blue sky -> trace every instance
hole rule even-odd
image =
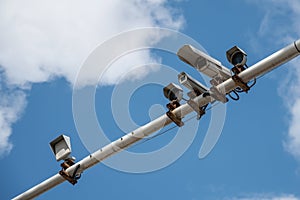
[[[152,1],[92,1],[88,3],[81,1],[46,1],[42,3],[30,2],[4,1],[0,3],[0,35],[0,124],[1,182],[0,199],[10,199],[58,172],[60,168],[47,144],[57,136],[63,133],[71,137],[73,154],[79,161],[90,153],[81,140],[74,122],[72,108],[72,92],[77,73],[84,61],[96,46],[122,31],[140,27],[158,26],[178,30],[200,43],[210,55],[221,61],[225,66],[230,67],[226,60],[225,51],[236,44],[247,52],[249,66],[300,37],[300,4],[297,0],[237,1],[231,0],[225,1],[187,0],[167,2],[163,0]],[[153,172],[140,174],[120,172],[103,164],[99,164],[84,172],[77,185],[73,186],[66,182],[47,192],[37,199],[71,198],[76,199],[186,199],[289,200],[300,200],[300,138],[298,122],[300,118],[300,78],[299,61],[297,59],[259,79],[256,86],[247,94],[243,94],[238,102],[230,101],[227,105],[226,121],[220,139],[211,153],[202,160],[197,157],[210,120],[209,112],[200,122],[196,137],[186,152],[177,160],[169,166]],[[124,73],[131,70],[133,66],[154,62],[169,66],[178,72],[185,71],[202,81],[198,72],[184,64],[173,54],[157,50],[138,52],[115,64],[114,69],[105,76],[95,95],[97,117],[107,137],[113,140],[124,134],[113,117],[111,106],[112,92]],[[165,105],[168,101],[163,97],[161,85],[150,84],[140,88],[131,96],[128,109],[131,119],[141,126],[151,120],[151,115],[163,114],[161,107],[154,114],[151,106],[155,104]],[[129,149],[130,151],[146,153],[161,148],[171,141],[178,130],[177,128],[152,140]],[[135,72],[136,79],[122,81],[123,86],[132,82],[138,84],[147,77],[159,72],[160,67]],[[199,122],[193,121],[181,130],[188,135],[190,126]],[[143,44],[149,37],[136,38],[137,43]],[[176,80],[177,77],[166,77],[171,79]]]

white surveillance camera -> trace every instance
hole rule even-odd
[[[222,66],[221,62],[213,58],[201,51],[190,45],[185,45],[179,49],[177,53],[177,56],[183,61],[197,69],[200,72],[206,75],[211,78],[216,78],[221,79],[222,82],[226,80],[231,77],[231,73],[229,69],[223,66]]]
[[[163,88],[164,96],[171,101],[175,100],[179,102],[179,100],[180,102],[183,96],[183,91],[181,87],[173,83],[170,83],[169,85]]]
[[[236,46],[233,47],[226,52],[226,55],[227,59],[233,66],[238,67],[242,67],[246,64],[247,60],[247,54],[240,48]]]
[[[208,91],[208,88],[206,87],[202,84],[196,80],[194,79],[186,73],[184,72],[182,72],[178,75],[178,79],[179,83],[183,85],[191,91],[196,92],[194,93],[198,96]]]
[[[65,135],[61,135],[52,141],[50,143],[51,150],[52,150],[55,156],[57,161],[64,160],[70,158],[71,150],[71,146],[70,137],[69,137]]]

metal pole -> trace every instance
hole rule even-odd
[[[66,170],[69,174],[73,173],[76,167],[80,164],[79,173],[89,168],[105,159],[126,148],[156,131],[166,126],[172,122],[167,115],[164,115],[135,130],[89,155]],[[270,71],[294,58],[300,54],[300,40],[298,40],[293,43],[269,56],[240,73],[239,76],[244,82],[248,82],[253,79]],[[61,183],[66,180],[61,175],[57,174],[12,199],[14,200],[25,200],[34,198]],[[230,78],[216,87],[228,93],[236,88],[237,86],[231,77]],[[182,117],[194,111],[188,104],[183,104],[172,112],[179,115]],[[198,103],[199,106],[203,106],[212,101],[215,100],[209,96],[204,97],[200,95],[193,100]]]

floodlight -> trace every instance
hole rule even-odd
[[[183,91],[181,87],[173,83],[170,83],[169,85],[163,88],[164,96],[171,101],[175,100],[179,102],[179,100],[180,102],[183,96]]]
[[[242,67],[246,64],[247,60],[247,55],[242,49],[237,46],[235,46],[233,47],[226,52],[226,56],[228,61],[234,66],[237,67]]]
[[[179,49],[177,53],[177,56],[183,61],[197,69],[200,72],[214,79],[215,78],[221,79],[222,82],[226,80],[231,77],[231,73],[229,69],[223,66],[222,66],[221,62],[211,57],[205,53],[201,51],[190,45],[185,45]]]
[[[64,160],[70,158],[71,150],[71,146],[70,137],[69,137],[65,135],[61,135],[52,141],[50,143],[51,150],[52,150],[55,156],[57,161]]]

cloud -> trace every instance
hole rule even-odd
[[[5,84],[1,84],[0,87],[0,141],[0,157],[1,157],[9,153],[13,146],[9,141],[9,136],[10,136],[12,132],[12,128],[11,127],[14,122],[19,118],[23,111],[26,105],[26,94],[22,90],[14,89],[6,89],[4,88]],[[0,73],[0,78],[4,78],[2,76]]]
[[[55,80],[58,77],[64,77],[72,86],[82,63],[96,46],[115,35],[123,31],[135,28],[157,26],[176,29],[180,29],[183,23],[183,16],[167,4],[167,0],[112,0],[108,1],[100,0],[85,1],[81,0],[33,0],[23,1],[11,0],[0,2],[0,61],[1,81],[0,122],[0,153],[9,152],[13,145],[9,143],[9,137],[12,131],[11,126],[20,116],[26,105],[26,97],[25,93],[29,92],[31,84]],[[145,51],[127,57],[122,63],[123,67],[107,75],[105,84],[115,84],[124,71],[128,71],[133,66],[142,63],[157,61],[149,52]],[[153,41],[153,35],[145,35],[133,41],[142,45]],[[149,72],[144,70],[139,74],[135,74],[135,77],[143,76]],[[160,36],[155,36],[158,41]]]
[[[248,3],[256,3],[265,12],[265,16],[261,22],[259,31],[258,32],[258,40],[267,40],[272,44],[279,45],[281,46],[300,38],[300,25],[299,21],[300,17],[300,0],[267,0],[263,2],[256,0],[254,0]],[[289,63],[290,67],[289,66],[290,73],[279,88],[279,92],[284,101],[285,102],[289,112],[289,123],[288,134],[284,144],[285,149],[289,152],[299,161],[300,161],[300,98],[300,68],[299,70],[300,59],[298,58]]]
[[[237,197],[229,198],[227,199],[236,200],[300,200],[300,198],[299,198],[292,194],[273,195],[271,194],[253,194],[243,197]]]
[[[289,93],[292,95],[291,98],[288,103],[290,104],[289,109],[290,116],[291,118],[289,124],[288,137],[284,143],[285,148],[296,157],[297,160],[300,161],[300,111],[300,73],[296,74],[297,81],[292,82],[298,86],[299,87],[293,87],[293,89],[290,89]],[[285,96],[284,99],[288,99]]]
[[[101,1],[94,0],[87,2],[82,0],[44,1],[33,0],[19,2],[21,1],[2,1],[0,8],[0,29],[6,31],[1,31],[0,36],[1,50],[0,59],[0,63],[4,69],[5,74],[9,83],[21,86],[28,83],[34,83],[47,81],[59,76],[66,78],[71,83],[73,83],[79,68],[83,61],[88,55],[97,45],[116,34],[122,31],[138,27],[151,26],[161,26],[178,29],[183,23],[180,16],[174,21],[172,10],[167,8],[164,0],[137,0],[121,1],[123,0]],[[140,38],[136,38],[136,42],[143,43],[150,39],[146,37]],[[149,54],[144,54],[138,58],[148,60],[151,58]]]

